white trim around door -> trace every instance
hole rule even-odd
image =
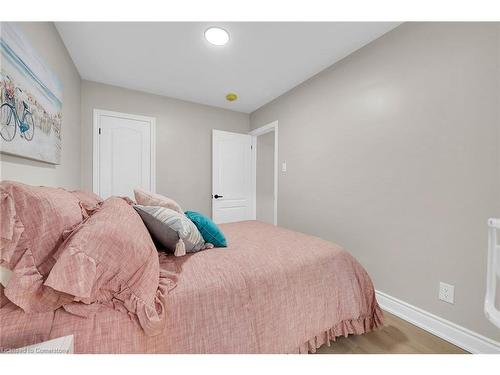
[[[92,181],[93,192],[99,195],[99,183],[100,149],[99,138],[100,120],[102,116],[108,116],[148,122],[150,123],[150,156],[151,154],[150,163],[150,183],[152,192],[156,192],[156,119],[153,117],[144,116],[98,109],[93,109],[93,152],[92,175]]]
[[[274,225],[277,225],[278,221],[278,150],[278,120],[277,120],[270,123],[255,129],[248,133],[252,136],[252,144],[253,148],[252,159],[252,169],[253,191],[253,213],[254,219],[256,216],[256,166],[257,144],[257,137],[264,134],[274,131]]]

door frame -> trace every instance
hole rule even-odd
[[[100,120],[101,116],[115,117],[148,122],[150,125],[150,184],[152,192],[156,192],[156,118],[152,117],[105,110],[93,108],[93,151],[92,174],[92,182],[93,192],[100,196],[99,187],[100,145],[99,128],[100,130]]]
[[[274,132],[274,221],[274,225],[278,225],[278,164],[279,166],[278,157],[278,119],[272,122],[255,129],[248,133],[252,136],[252,146],[253,150],[252,155],[252,170],[253,192],[253,208],[254,218],[256,218],[256,172],[257,144],[257,137],[270,132]]]

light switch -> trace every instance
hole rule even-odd
[[[287,166],[286,162],[283,162],[282,165],[282,172],[286,172],[287,168]]]

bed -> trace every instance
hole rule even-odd
[[[13,303],[1,292],[0,325],[0,349],[11,349],[69,335],[74,335],[74,353],[311,353],[324,344],[329,345],[336,337],[369,332],[383,324],[383,316],[376,300],[373,285],[366,271],[349,253],[333,243],[304,234],[256,221],[246,221],[220,225],[230,245],[226,248],[211,249],[181,257],[174,257],[161,251],[157,253],[160,272],[160,285],[162,300],[161,329],[153,334],[146,334],[136,315],[119,304],[112,303],[76,304],[88,310],[85,314],[62,306],[52,311],[28,313]]]

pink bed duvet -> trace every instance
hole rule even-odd
[[[117,307],[102,306],[85,318],[71,314],[62,308],[50,313],[27,314],[8,301],[0,309],[0,349],[14,348],[63,336],[74,334],[75,353],[301,353],[310,352],[341,335],[366,333],[382,324],[382,314],[376,300],[372,282],[363,267],[348,253],[330,242],[256,221],[221,225],[229,244],[229,248],[208,250],[179,258],[159,254],[163,284],[168,284],[170,291],[165,297],[166,319],[162,334],[148,337],[141,328],[135,316]]]

